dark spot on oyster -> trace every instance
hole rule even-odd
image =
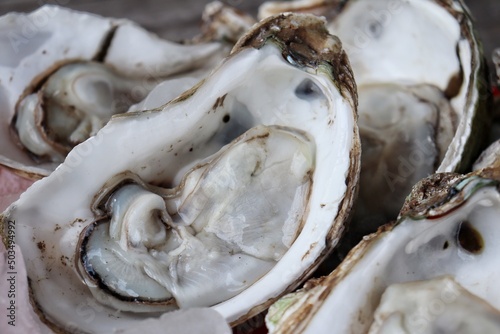
[[[248,109],[247,106],[237,101],[235,101],[232,108],[234,112],[230,113],[226,113],[222,120],[225,125],[221,126],[218,131],[210,141],[217,143],[221,147],[231,142],[254,126],[255,121],[251,113]]]
[[[211,109],[215,111],[217,109],[221,107],[223,107],[225,98],[226,98],[227,94],[226,94],[222,96],[217,98],[216,101]]]
[[[38,249],[42,252],[44,252],[46,247],[45,243],[42,241],[40,242],[38,242],[37,245]]]
[[[305,100],[311,100],[319,98],[324,96],[321,90],[313,81],[309,79],[305,79],[299,84],[295,90],[295,95],[299,98]]]
[[[261,162],[259,161],[257,161],[255,166],[254,169],[250,175],[251,177],[255,177],[257,175],[261,173],[258,173],[261,167]]]
[[[466,251],[473,254],[479,254],[483,250],[484,246],[484,241],[480,233],[467,221],[463,221],[460,225],[457,234],[457,242],[460,247]]]
[[[451,99],[457,96],[460,92],[460,90],[463,84],[463,73],[461,70],[460,72],[451,77],[446,88],[444,92],[444,95],[449,99]]]
[[[381,23],[377,21],[373,21],[373,22],[368,23],[368,29],[370,36],[376,38],[380,37],[382,33],[383,27]]]
[[[444,92],[444,95],[450,100],[459,94],[464,80],[463,66],[462,65],[460,61],[459,63],[460,67],[459,72],[455,73],[450,79],[446,88]],[[457,58],[460,59],[460,50],[458,45],[457,43],[456,50]]]
[[[76,218],[70,225],[71,226],[73,226],[77,223],[81,223],[85,222],[85,220],[80,218]]]
[[[107,53],[110,47],[115,34],[118,27],[118,25],[114,26],[108,31],[106,36],[105,37],[102,41],[99,49],[97,53],[94,57],[93,59],[98,62],[103,62],[106,58]]]

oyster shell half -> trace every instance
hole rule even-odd
[[[129,21],[106,18],[47,5],[29,14],[8,14],[0,18],[0,30],[5,38],[0,39],[2,54],[0,65],[0,143],[0,163],[34,178],[48,175],[65,157],[71,148],[93,135],[106,123],[113,114],[125,112],[132,105],[142,100],[158,83],[182,74],[199,79],[203,77],[230,51],[225,43],[217,42],[188,45],[182,45],[162,40]],[[175,96],[182,92],[177,90]]]
[[[500,213],[499,170],[486,169],[465,176],[451,173],[435,174],[416,185],[401,212],[396,224],[383,226],[377,233],[368,236],[351,251],[341,265],[327,277],[307,284],[305,290],[285,297],[274,305],[269,313],[267,321],[272,333],[347,333],[366,333],[375,320],[375,328],[381,324],[381,317],[388,312],[397,318],[382,320],[383,326],[404,326],[407,333],[434,333],[446,319],[448,327],[447,332],[455,332],[456,325],[463,324],[464,333],[477,333],[470,324],[475,319],[463,319],[464,312],[472,314],[479,310],[474,302],[465,301],[466,309],[459,308],[448,315],[453,303],[471,293],[484,304],[481,317],[488,318],[495,323],[495,332],[498,332],[500,301],[497,283],[500,276],[500,270],[495,265],[498,254],[498,238],[500,234],[500,226],[497,219]],[[424,297],[424,291],[416,292],[413,296],[411,285],[397,287],[393,284],[421,281],[425,289],[447,285],[438,281],[447,275],[469,292],[456,292],[452,300],[443,300],[443,295],[436,296],[437,302],[441,303],[438,313],[428,317],[424,328],[411,328],[412,312],[421,312],[431,305],[417,299]],[[401,292],[399,297],[394,297],[394,290]],[[405,308],[401,306],[400,299],[404,299]],[[445,297],[450,297],[443,289]],[[412,304],[417,310],[412,311]]]
[[[85,333],[109,332],[111,328],[122,329],[137,321],[177,307],[211,305],[231,323],[236,324],[262,311],[286,291],[291,291],[312,272],[338,241],[351,208],[358,181],[360,145],[356,121],[356,90],[349,64],[338,39],[327,32],[322,19],[309,15],[286,14],[264,20],[241,38],[230,55],[209,77],[162,108],[150,111],[117,115],[95,136],[74,148],[63,163],[48,177],[37,182],[0,217],[3,222],[16,221],[15,240],[25,257],[34,305],[42,318],[52,327],[64,330],[68,321]],[[100,310],[92,323],[79,315],[79,306],[94,304]]]

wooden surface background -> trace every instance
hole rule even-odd
[[[194,36],[199,30],[199,22],[202,10],[209,1],[205,0],[0,0],[0,15],[13,11],[29,12],[46,3],[51,4],[58,4],[79,10],[91,12],[106,16],[131,19],[164,38],[172,40],[180,40]],[[483,42],[485,55],[491,63],[491,54],[496,47],[500,47],[500,0],[465,0],[476,20],[476,27]],[[256,13],[258,6],[265,0],[225,0],[224,2],[246,11],[252,14]]]

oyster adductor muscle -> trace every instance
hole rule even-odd
[[[64,162],[48,177],[37,182],[1,216],[3,221],[16,221],[16,242],[21,248],[26,261],[32,296],[40,316],[53,327],[62,327],[70,321],[86,332],[105,332],[111,328],[124,328],[137,321],[176,307],[211,306],[234,325],[262,311],[281,295],[299,285],[338,242],[351,209],[359,175],[360,142],[356,122],[356,89],[347,58],[338,39],[327,32],[323,20],[311,15],[285,14],[262,21],[240,39],[229,57],[204,80],[160,109],[117,115],[94,137],[75,147]],[[78,305],[90,300],[100,306],[95,321],[89,322],[78,316]]]

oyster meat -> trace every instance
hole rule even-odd
[[[262,311],[283,294],[297,287],[317,266],[338,242],[351,208],[358,181],[360,145],[356,121],[356,90],[349,64],[338,39],[327,32],[324,20],[311,15],[285,14],[263,20],[240,39],[229,57],[204,80],[164,106],[154,110],[116,115],[96,135],[73,149],[62,164],[49,176],[33,184],[23,196],[0,216],[4,226],[10,221],[16,224],[15,240],[25,258],[34,306],[42,320],[55,330],[65,331],[68,324],[84,333],[106,332],[125,329],[139,321],[178,307],[211,306],[230,323],[237,324]],[[90,304],[98,311],[92,322],[80,315],[78,310]]]
[[[160,82],[180,75],[201,80],[229,51],[228,44],[221,42],[207,42],[190,45],[182,45],[162,40],[133,23],[125,20],[110,19],[53,6],[46,5],[30,14],[8,14],[0,18],[2,59],[0,63],[0,143],[0,163],[17,170],[32,179],[47,175],[63,160],[71,148],[92,136],[108,121],[113,114],[126,112],[130,106],[142,100]],[[176,89],[173,97],[183,92]]]
[[[404,333],[434,333],[443,330],[447,333],[477,333],[479,325],[494,328],[495,333],[500,331],[500,301],[497,283],[500,275],[496,262],[500,229],[496,219],[500,213],[500,194],[498,188],[500,178],[499,169],[486,169],[466,175],[448,173],[436,174],[423,180],[415,186],[400,214],[399,220],[395,224],[382,226],[378,232],[364,238],[348,255],[338,268],[325,278],[309,283],[303,291],[285,297],[272,306],[267,319],[268,325],[272,333],[347,333],[365,333],[372,327],[371,333],[385,332],[391,329],[404,329]],[[428,308],[434,307],[437,302],[440,307],[428,314]],[[435,301],[426,303],[429,298]],[[425,316],[424,322],[420,321]]]

